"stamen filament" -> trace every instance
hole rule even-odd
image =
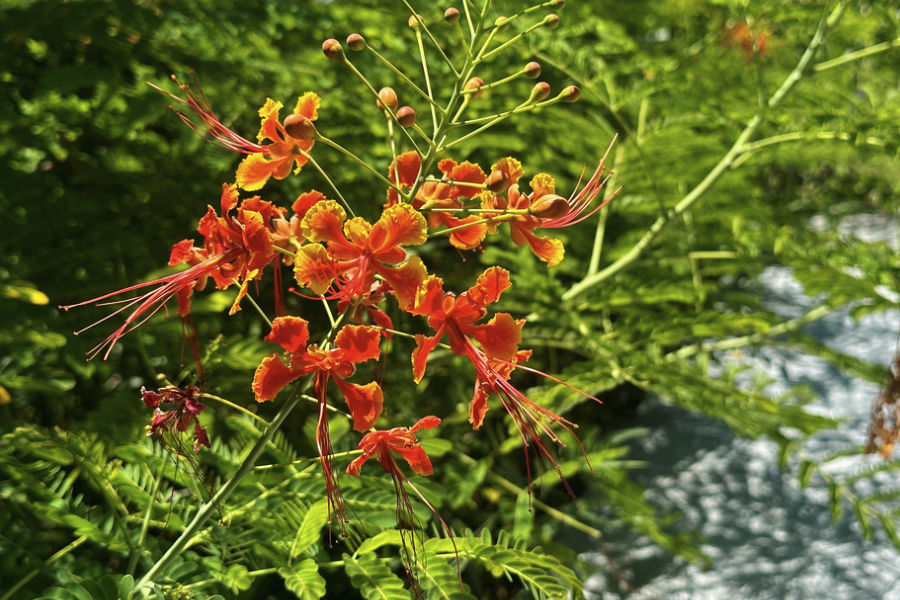
[[[297,151],[308,160],[326,181],[336,194],[338,198],[347,210],[350,215],[355,218],[355,214],[348,202],[344,198],[340,192],[332,181],[313,158],[306,152],[298,148]]]

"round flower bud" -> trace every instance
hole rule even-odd
[[[383,112],[386,105],[391,111],[396,112],[398,107],[398,98],[394,90],[389,87],[384,87],[378,92],[379,99],[377,103],[379,109]]]
[[[506,31],[509,27],[509,20],[504,16],[499,16],[495,21],[495,27],[497,27],[500,32]]]
[[[534,102],[539,102],[545,99],[550,95],[551,89],[549,84],[545,82],[539,82],[533,87],[529,101]]]
[[[343,60],[343,49],[340,43],[335,39],[327,39],[322,46],[322,50],[326,57],[332,60]]]
[[[544,18],[544,25],[550,29],[554,29],[558,27],[559,23],[559,18],[556,14],[551,14]]]
[[[363,37],[356,33],[354,33],[347,37],[347,43],[351,50],[356,51],[360,51],[366,48],[366,43]]]
[[[404,106],[398,110],[396,114],[398,123],[403,127],[406,128],[413,126],[416,120],[416,116],[414,110],[408,106]]]
[[[316,129],[312,122],[306,117],[300,114],[291,114],[286,117],[284,121],[284,128],[286,133],[293,138],[301,140],[314,140],[317,134]]]
[[[581,92],[578,87],[573,85],[567,87],[562,91],[560,95],[560,99],[565,102],[576,102],[580,97]]]
[[[420,23],[422,23],[423,19],[420,15],[416,14],[408,18],[408,26],[415,31],[419,30]]]
[[[464,89],[467,90],[475,90],[483,86],[484,86],[484,82],[481,78],[477,77],[473,77],[465,84]],[[483,89],[470,94],[472,101],[477,100],[483,93]]]
[[[490,174],[485,183],[488,190],[495,193],[500,193],[505,191],[510,185],[510,180],[508,174],[503,171],[495,171]]]
[[[527,77],[532,79],[536,78],[541,74],[542,68],[540,64],[536,62],[529,62],[524,69],[524,73]]]
[[[552,7],[556,9],[561,9],[565,6],[566,2],[566,0],[551,0],[550,5]]]
[[[560,196],[553,194],[546,194],[534,202],[528,211],[534,216],[545,219],[556,219],[564,216],[570,211],[570,206],[567,200]]]
[[[447,23],[451,24],[455,24],[459,20],[460,16],[459,11],[455,8],[451,7],[446,10],[444,14],[444,18]]]

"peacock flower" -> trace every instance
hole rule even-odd
[[[285,179],[293,170],[297,175],[308,160],[303,154],[308,154],[315,143],[308,134],[309,129],[302,127],[291,127],[290,120],[308,123],[317,119],[321,98],[313,92],[308,92],[299,98],[292,114],[285,121],[285,125],[278,121],[279,113],[284,104],[268,99],[259,112],[261,119],[261,127],[257,137],[260,144],[267,140],[272,143],[263,146],[264,151],[251,153],[242,161],[238,168],[236,177],[238,185],[243,189],[250,191],[261,189],[271,176],[279,180]],[[286,125],[294,135],[303,136],[300,138],[291,136],[286,129]]]
[[[479,216],[471,216],[461,219],[454,216],[454,211],[463,208],[462,198],[477,198],[482,188],[441,182],[425,181],[419,188],[412,204],[415,209],[441,209],[427,214],[428,227],[435,229],[444,224],[447,228],[459,228],[449,234],[450,243],[458,249],[467,250],[479,247],[487,232],[486,227]],[[421,164],[419,155],[413,151],[397,156],[396,167],[393,163],[389,169],[389,179],[402,190],[409,189],[414,185],[419,175]],[[469,162],[458,164],[452,159],[441,160],[438,166],[448,181],[483,184],[487,177],[479,166]],[[398,193],[393,189],[388,189],[388,207],[399,203]]]
[[[186,432],[193,422],[195,438],[194,451],[199,451],[201,445],[211,449],[209,438],[206,429],[200,426],[198,416],[206,407],[197,400],[201,395],[201,390],[196,386],[188,386],[183,390],[171,384],[154,392],[141,388],[142,399],[145,405],[156,410],[155,414],[152,420],[148,435],[156,434],[162,432]],[[168,407],[166,411],[162,410],[162,406]]]
[[[320,201],[326,199],[323,194],[315,190],[301,194],[294,202],[292,208],[294,213],[289,221],[285,218],[277,218],[272,221],[274,232],[273,238],[275,246],[291,253],[282,255],[282,262],[286,265],[293,265],[293,254],[301,247],[305,240],[302,234],[301,222],[310,208]]]
[[[110,301],[102,304],[123,304],[118,310],[78,332],[83,332],[120,313],[133,308],[123,324],[88,353],[90,359],[102,352],[104,360],[121,337],[135,329],[166,306],[167,302],[175,296],[178,304],[178,314],[185,320],[189,319],[192,291],[203,289],[211,276],[219,289],[224,289],[235,283],[240,283],[241,287],[229,314],[240,311],[240,302],[247,293],[250,281],[258,279],[263,269],[275,257],[271,220],[284,215],[281,209],[256,197],[244,200],[234,217],[230,213],[239,203],[236,185],[224,184],[221,199],[221,218],[211,206],[199,222],[198,231],[204,238],[204,248],[195,248],[192,240],[185,240],[174,245],[170,254],[169,267],[187,263],[189,269],[151,281],[142,283],[80,303],[59,307],[64,310],[102,301],[129,292],[146,288],[154,289],[134,298],[118,301]]]
[[[300,285],[307,287],[317,294],[334,299],[359,299],[370,295],[376,273],[390,285],[402,308],[412,303],[419,286],[427,273],[419,256],[408,257],[402,246],[422,245],[427,240],[427,229],[424,217],[408,204],[399,204],[385,209],[379,221],[372,225],[358,217],[347,220],[345,211],[333,200],[325,200],[318,203],[308,211],[302,222],[303,236],[312,243],[304,245],[295,255],[295,278]]]
[[[258,402],[272,401],[283,387],[304,375],[313,374],[313,392],[318,401],[318,420],[316,430],[316,443],[325,476],[330,514],[337,514],[342,522],[347,522],[334,461],[328,426],[326,394],[329,380],[333,379],[348,406],[355,430],[362,432],[371,428],[380,416],[383,404],[383,393],[376,381],[363,385],[347,383],[344,379],[354,374],[356,364],[380,357],[380,331],[364,326],[347,325],[337,334],[332,349],[324,349],[315,344],[307,345],[309,339],[308,322],[298,317],[279,317],[274,320],[272,330],[265,340],[280,345],[290,356],[286,365],[276,352],[266,357],[258,367],[252,383],[252,389]]]

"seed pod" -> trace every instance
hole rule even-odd
[[[510,179],[506,172],[502,171],[495,171],[490,174],[485,183],[488,190],[495,193],[500,193],[505,191],[510,185]]]
[[[464,89],[467,90],[475,90],[483,86],[484,86],[484,82],[481,78],[477,77],[473,77],[465,84]],[[477,100],[483,94],[483,90],[480,90],[470,94],[472,101]]]
[[[541,74],[542,68],[540,64],[536,62],[529,62],[524,69],[524,73],[528,78],[535,79]]]
[[[292,114],[284,119],[284,128],[287,134],[293,138],[301,140],[314,140],[317,133],[314,124],[306,117],[300,114]]]
[[[354,51],[360,51],[366,48],[366,43],[364,38],[360,34],[354,33],[347,37],[347,43],[349,48]]]
[[[394,90],[389,87],[384,87],[378,92],[379,99],[377,103],[379,109],[383,112],[386,105],[391,111],[396,112],[398,107],[398,98]]]
[[[444,18],[447,23],[451,24],[455,24],[459,20],[460,16],[459,11],[455,8],[451,7],[446,10],[444,14]]]
[[[529,211],[533,216],[546,219],[556,219],[564,216],[570,211],[570,205],[566,199],[554,194],[546,194],[534,202]]]
[[[545,26],[550,29],[554,29],[558,27],[559,23],[559,18],[556,14],[552,14],[545,17],[544,22]]]
[[[581,92],[578,87],[573,85],[567,87],[562,91],[560,95],[560,99],[565,102],[576,102],[580,97]]]
[[[327,39],[322,46],[322,50],[326,57],[332,60],[343,60],[343,49],[340,43],[335,39]]]
[[[545,99],[550,95],[551,89],[549,84],[545,82],[539,82],[533,87],[529,101],[532,102],[539,102]]]
[[[415,111],[410,106],[404,106],[398,110],[396,114],[398,123],[403,127],[406,128],[413,126],[416,121]]]
[[[418,31],[420,27],[420,24],[424,21],[421,15],[416,14],[408,18],[408,26],[414,31]]]
[[[509,20],[504,16],[499,16],[495,21],[495,25],[500,33],[501,32],[506,31],[509,27]]]

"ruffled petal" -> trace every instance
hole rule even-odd
[[[257,138],[260,143],[267,139],[272,142],[280,142],[282,141],[277,129],[278,119],[280,110],[284,105],[280,102],[276,102],[271,99],[267,99],[266,103],[259,110],[259,116],[262,118],[261,125]]]
[[[455,217],[447,213],[437,213],[445,225],[449,228],[457,227],[468,224],[475,223],[466,227],[450,233],[449,238],[450,243],[455,247],[462,250],[470,250],[480,246],[487,234],[487,227],[485,223],[478,223],[482,218],[478,216],[471,216],[461,219]]]
[[[347,325],[341,329],[335,339],[335,346],[344,350],[343,360],[354,363],[358,363],[377,358],[381,355],[379,346],[381,335],[378,330],[367,326]]]
[[[320,106],[321,102],[321,98],[314,92],[307,92],[299,97],[296,106],[294,110],[294,114],[299,114],[304,116],[311,121],[317,120],[318,116],[317,110]]]
[[[372,230],[372,225],[366,221],[361,217],[356,217],[349,220],[344,224],[343,229],[344,234],[349,241],[356,244],[363,244],[369,237]]]
[[[312,189],[311,191],[300,195],[293,203],[292,208],[299,218],[303,219],[309,210],[311,208],[317,203],[326,199],[322,193]]]
[[[220,203],[222,216],[225,217],[229,211],[237,206],[239,199],[239,195],[237,189],[237,184],[223,184],[222,189],[222,193]]]
[[[419,290],[427,276],[426,268],[420,257],[412,256],[402,266],[395,268],[384,267],[380,265],[376,266],[376,270],[388,283],[392,288],[402,310],[407,310],[416,299]]]
[[[336,271],[334,262],[323,245],[319,244],[308,244],[300,248],[295,255],[294,264],[294,275],[298,284],[311,290],[318,295],[324,295],[330,286],[336,275]]]
[[[427,224],[423,215],[408,204],[397,204],[384,210],[380,219],[372,229],[369,239],[369,247],[377,259],[379,253],[388,251],[399,246],[419,245],[424,244],[427,238]]]
[[[486,179],[486,175],[479,166],[467,161],[459,165],[455,165],[448,175],[451,180],[475,183],[480,184],[484,183]],[[480,188],[456,185],[451,188],[450,196],[454,198],[462,197],[471,198],[477,197],[482,191]]]
[[[500,267],[495,266],[487,269],[478,279],[475,284],[466,292],[466,296],[472,304],[480,307],[484,307],[490,304],[498,301],[504,291],[510,288],[511,284],[508,271]]]
[[[173,267],[189,261],[193,255],[194,250],[193,241],[188,239],[177,243],[172,248],[169,261],[168,266]]]
[[[374,456],[377,450],[377,446],[373,444],[368,446],[364,449],[363,453],[349,463],[346,473],[359,476],[361,466],[368,460]],[[363,449],[363,443],[370,434],[368,434],[360,444],[359,448]]]
[[[303,371],[293,369],[283,364],[277,353],[265,357],[257,369],[251,386],[257,402],[272,401],[283,387],[302,376]]]
[[[347,241],[343,233],[343,224],[346,219],[346,212],[334,200],[324,200],[311,207],[304,217],[301,225],[303,235],[311,242],[328,242],[346,245]]]
[[[534,254],[544,261],[550,266],[555,266],[559,264],[564,257],[565,250],[562,242],[554,238],[540,237],[529,231],[522,230],[522,234],[526,239]]]
[[[397,157],[396,162],[397,168],[396,172],[400,185],[411,186],[414,184],[418,176],[421,164],[419,155],[415,152],[406,152]],[[389,168],[389,180],[396,185],[398,180],[395,176],[395,165],[391,164]]]
[[[180,316],[187,317],[190,313],[191,301],[190,299],[195,287],[195,282],[192,282],[178,289],[177,294],[178,309],[177,311]]]
[[[274,247],[274,241],[271,232],[267,226],[262,214],[254,211],[242,210],[244,227],[243,234],[243,243],[245,248],[252,253],[257,253],[265,257],[269,257],[275,252]]]
[[[243,280],[237,295],[229,312],[230,316],[241,310],[240,303],[242,299],[247,295],[249,283],[259,275],[259,270],[251,270],[253,271],[248,271]]]
[[[417,345],[412,354],[412,361],[415,383],[419,383],[424,375],[427,363],[428,356],[432,352],[439,342],[442,332],[432,337],[428,337],[418,334],[415,337]]]
[[[402,456],[408,463],[413,472],[419,475],[428,476],[433,474],[433,466],[423,447],[418,444],[408,448],[403,448],[393,447],[392,449]]]
[[[278,344],[288,352],[293,354],[307,351],[306,348],[309,339],[308,322],[302,318],[288,316],[290,317],[277,317],[272,324],[272,330],[264,339],[266,341]]]
[[[445,295],[442,288],[443,282],[439,277],[430,275],[420,287],[415,300],[414,304],[404,309],[416,316],[430,316],[441,314],[441,311]]]
[[[509,185],[515,185],[524,173],[524,170],[520,161],[511,157],[507,157],[501,159],[491,167],[491,172],[500,171],[506,173],[509,179]]]
[[[478,341],[486,355],[505,361],[510,361],[515,357],[518,350],[518,345],[521,341],[521,328],[513,317],[507,313],[498,313],[485,325],[474,325],[466,327],[465,332]]]
[[[335,382],[341,391],[348,406],[349,411],[353,419],[353,429],[360,432],[366,432],[373,427],[382,413],[383,405],[383,393],[376,381],[363,385],[348,383],[338,377],[334,377]]]
[[[243,189],[249,191],[259,190],[263,187],[280,163],[276,161],[267,161],[262,153],[255,153],[247,156],[240,164],[237,170],[236,177],[237,185]]]
[[[488,401],[490,394],[485,388],[487,386],[476,380],[474,395],[469,407],[469,421],[476,430],[480,428],[483,423],[484,418],[489,408]]]
[[[413,426],[409,428],[409,433],[414,433],[419,430],[422,429],[428,430],[438,426],[441,422],[441,419],[434,416],[426,416],[417,421]]]
[[[556,194],[555,181],[549,174],[543,173],[538,174],[531,180],[530,185],[533,191],[532,199],[537,199],[548,194]]]

